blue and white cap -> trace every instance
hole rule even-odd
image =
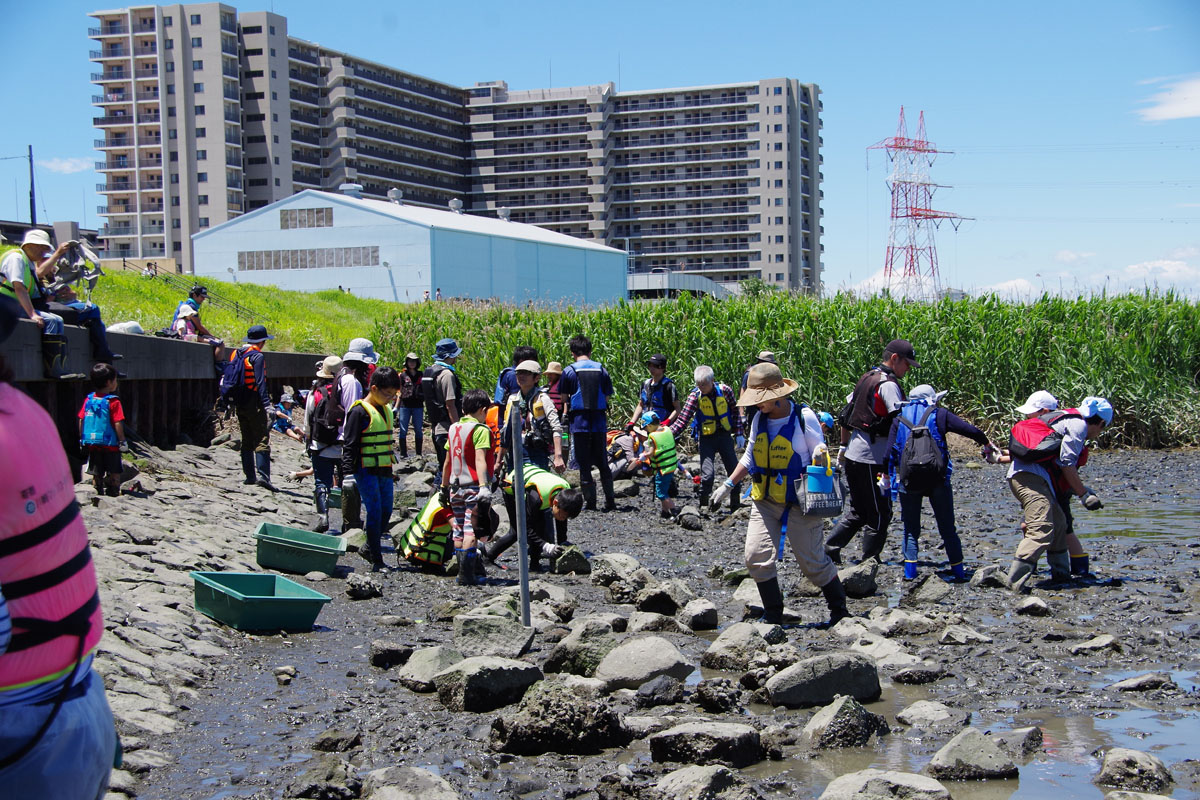
[[[1103,420],[1105,427],[1111,425],[1114,415],[1114,410],[1109,401],[1105,398],[1094,396],[1085,397],[1078,407],[1080,413],[1085,419],[1098,416]]]

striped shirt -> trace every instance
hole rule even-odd
[[[700,392],[699,388],[694,388],[688,396],[681,411],[669,427],[674,435],[679,436],[698,410]],[[743,435],[743,421],[736,405],[736,401],[732,389],[724,383],[718,383],[721,392],[724,396],[729,408],[733,436]]]

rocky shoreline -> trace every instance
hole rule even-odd
[[[992,565],[1006,564],[1015,543],[1016,507],[998,468],[960,467],[955,476],[957,512],[973,583],[949,585],[936,574],[938,538],[927,513],[920,580],[903,584],[896,563],[845,568],[854,617],[829,630],[743,625],[746,602],[758,599],[740,568],[745,513],[695,518],[692,531],[659,520],[648,492],[622,498],[618,514],[586,513],[571,523],[571,537],[591,559],[575,561],[575,573],[536,575],[533,630],[515,621],[515,554],[488,588],[457,587],[448,579],[406,570],[364,577],[365,561],[347,553],[334,576],[293,577],[332,597],[311,634],[250,636],[228,629],[193,611],[191,570],[256,571],[253,532],[262,521],[307,528],[312,519],[310,483],[272,495],[240,484],[235,451],[183,446],[172,452],[147,452],[135,492],[99,499],[86,484],[76,487],[91,534],[108,629],[96,657],[127,751],[108,798],[266,798],[533,797],[636,798],[1105,796],[1113,787],[1200,798],[1200,764],[1183,756],[1200,733],[1200,588],[1200,540],[1152,535],[1163,509],[1194,522],[1200,494],[1197,451],[1099,453],[1088,467],[1088,481],[1107,503],[1100,513],[1075,512],[1080,534],[1104,528],[1105,513],[1128,521],[1147,513],[1142,535],[1087,538],[1097,579],[1020,598],[999,587]],[[787,560],[780,571],[790,607],[803,625],[824,619],[825,606]],[[410,504],[428,485],[423,473],[401,474],[398,504]],[[276,475],[300,463],[300,450],[276,444]],[[896,559],[900,536],[896,520],[886,553]],[[405,512],[397,511],[393,533],[403,531]]]

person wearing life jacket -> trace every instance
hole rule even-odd
[[[353,404],[367,395],[372,370],[378,359],[371,340],[356,337],[349,342],[347,351],[342,358],[342,366],[338,372],[336,386],[336,407],[340,409],[341,423],[339,430],[339,440],[344,442],[345,428],[345,415]],[[342,486],[341,518],[343,530],[363,528],[362,507],[357,485],[352,482],[349,486]]]
[[[58,379],[65,377],[67,341],[64,332],[64,318],[48,311],[48,301],[42,282],[52,277],[58,260],[73,242],[65,242],[54,248],[47,232],[32,228],[24,235],[21,245],[7,250],[0,259],[0,296],[16,301],[23,313],[23,317],[33,319],[42,333],[42,354],[45,378]]]
[[[486,576],[477,570],[478,558],[475,527],[478,502],[488,500],[491,495],[490,487],[495,466],[491,431],[485,423],[485,415],[490,404],[485,390],[475,389],[466,392],[462,401],[463,416],[449,428],[448,450],[439,490],[443,506],[450,506],[453,513],[452,534],[458,566],[457,584],[462,585],[478,585],[485,582]]]
[[[1071,508],[1071,501],[1074,496],[1060,473],[1055,481],[1056,496],[1065,516],[1067,532],[1066,539],[1070,559],[1072,575],[1085,578],[1094,577],[1090,569],[1090,557],[1085,551],[1081,541],[1075,531],[1074,518]],[[1088,462],[1090,455],[1090,448],[1086,445],[1081,452],[1076,464],[1077,470],[1083,468]],[[1079,410],[1088,404],[1089,398],[1085,398],[1078,408],[1067,408],[1068,413],[1083,413]]]
[[[542,373],[546,383],[543,388],[553,405],[559,417],[562,430],[560,437],[562,441],[561,451],[568,460],[568,468],[575,468],[570,466],[571,445],[565,408],[565,399],[560,390],[561,377],[563,370],[562,363],[555,361],[550,361]]]
[[[1025,418],[1014,427],[1008,450],[1001,459],[1011,463],[1007,475],[1010,489],[1022,507],[1023,534],[1008,572],[1009,587],[1015,592],[1027,591],[1029,581],[1040,557],[1045,552],[1050,571],[1051,585],[1062,585],[1072,581],[1071,561],[1067,544],[1067,522],[1058,495],[1065,492],[1080,498],[1085,510],[1094,511],[1104,507],[1099,497],[1081,482],[1078,465],[1088,439],[1093,438],[1111,424],[1114,414],[1112,406],[1105,398],[1086,397],[1078,410],[1050,411],[1047,406],[1057,407],[1057,401],[1047,391],[1030,395],[1026,403],[1015,410]],[[1041,442],[1032,441],[1040,435]]]
[[[896,338],[885,347],[881,363],[864,374],[858,381],[841,414],[841,447],[839,461],[843,467],[849,493],[847,508],[826,541],[826,551],[837,565],[841,563],[841,550],[864,526],[870,530],[863,537],[863,560],[881,557],[893,511],[887,473],[887,451],[890,426],[906,397],[899,383],[910,368],[919,367],[912,344],[906,340]]]
[[[76,501],[71,470],[57,427],[45,410],[12,385],[13,373],[0,355],[0,777],[1,795],[13,798],[100,798],[105,796],[118,745],[112,714],[105,697],[103,680],[93,667],[93,657],[105,628],[85,524]],[[6,340],[26,311],[12,298],[0,298],[0,342]]]
[[[518,391],[518,383],[516,377],[516,369],[519,364],[526,361],[539,361],[539,354],[536,348],[528,346],[517,346],[513,351],[510,365],[503,368],[498,376],[492,400],[495,404],[503,407],[510,396]]]
[[[431,426],[434,446],[437,459],[437,476],[443,471],[446,454],[449,426],[460,419],[460,402],[463,392],[456,370],[456,362],[463,352],[454,339],[447,338],[437,341],[434,362],[425,372],[422,379],[422,390],[427,416]]]
[[[597,494],[592,471],[593,466],[598,467],[605,498],[604,511],[616,510],[612,476],[606,455],[607,409],[614,390],[610,376],[604,366],[591,358],[592,344],[587,336],[580,334],[571,338],[568,343],[575,361],[564,368],[560,381],[560,391],[567,400],[571,434],[580,475],[580,487],[588,510],[596,510]]]
[[[542,370],[536,361],[528,360],[518,363],[514,373],[519,386],[517,392],[510,394],[504,406],[500,419],[500,452],[506,469],[512,470],[512,431],[510,426],[515,419],[513,410],[523,407],[522,420],[522,442],[524,457],[529,462],[545,468],[551,468],[560,473],[566,470],[562,452],[561,422],[550,398],[537,384]]]
[[[699,502],[702,508],[708,506],[715,478],[715,461],[719,455],[727,476],[732,473],[738,462],[737,452],[745,446],[741,416],[738,412],[733,390],[727,385],[716,381],[711,366],[702,365],[695,368],[693,375],[695,388],[689,393],[682,410],[669,427],[677,438],[691,421],[692,434],[698,443],[701,466],[701,480],[699,492]],[[741,492],[739,485],[730,495],[730,510],[739,508]]]
[[[541,558],[550,559],[551,563],[562,554],[563,546],[568,544],[567,533],[568,521],[577,517],[583,508],[584,500],[580,490],[573,489],[564,477],[527,462],[523,467],[527,545],[531,571],[537,571]],[[516,503],[513,491],[513,472],[505,474],[500,484],[509,521],[509,530],[504,535],[493,540],[485,550],[486,559],[494,564],[503,552],[517,542]]]
[[[915,580],[918,573],[919,542],[922,501],[927,497],[943,543],[953,582],[965,582],[968,578],[963,563],[963,548],[956,528],[951,481],[953,464],[947,444],[947,434],[952,433],[969,438],[987,450],[992,447],[986,433],[938,404],[947,391],[938,392],[930,384],[922,384],[913,390],[892,423],[888,441],[890,485],[898,492],[903,530],[904,580]],[[945,477],[934,487],[917,487],[914,483],[906,486],[899,473],[903,454],[914,428],[926,427],[941,456]]]
[[[272,492],[278,491],[271,483],[270,419],[274,417],[275,408],[272,403],[268,392],[265,357],[262,350],[267,341],[274,339],[263,325],[250,326],[244,341],[247,345],[231,354],[231,359],[240,358],[244,360],[243,385],[237,388],[233,396],[235,410],[241,433],[241,458],[244,475],[244,485],[256,484]]]
[[[125,417],[120,398],[116,395],[118,384],[117,371],[110,364],[96,363],[89,373],[94,392],[88,395],[78,413],[81,446],[87,450],[88,471],[93,477],[93,485],[98,495],[119,496],[123,468],[121,453],[129,451],[124,426]]]
[[[633,430],[642,443],[642,453],[641,460],[652,468],[655,496],[660,502],[660,517],[677,521],[679,513],[671,496],[678,466],[678,458],[674,435],[669,427],[664,427],[655,411],[647,411],[641,416],[638,427]]]
[[[341,458],[341,444],[336,441],[329,443],[318,442],[314,432],[315,416],[318,406],[325,395],[335,392],[336,377],[341,368],[342,359],[332,354],[321,362],[315,375],[315,379],[306,399],[304,414],[304,428],[306,435],[306,447],[312,463],[314,482],[314,503],[319,516],[313,528],[317,532],[327,532],[330,527],[328,503],[331,491],[335,484],[335,472]]]
[[[648,411],[653,411],[664,426],[671,426],[680,411],[677,388],[673,380],[666,375],[667,360],[665,354],[653,354],[646,360],[645,365],[651,376],[642,382],[637,405],[630,420],[630,424],[638,424],[643,414]]]
[[[347,484],[356,490],[361,500],[365,517],[366,548],[359,551],[376,572],[385,567],[381,547],[382,533],[386,528],[392,512],[394,492],[392,441],[393,421],[391,405],[400,388],[400,377],[392,367],[379,367],[372,376],[367,397],[356,401],[347,411],[342,449],[343,492]]]
[[[644,473],[651,468],[640,458],[640,447],[644,436],[640,437],[634,432],[638,427],[628,424],[623,430],[611,431],[607,434],[609,466],[615,480],[628,480]]]
[[[406,355],[404,368],[400,373],[402,385],[397,404],[397,432],[400,455],[402,459],[408,459],[408,446],[407,441],[409,430],[412,430],[415,454],[421,457],[423,450],[424,401],[422,391],[422,372],[420,357],[414,352],[410,352]]]
[[[747,445],[735,470],[713,493],[712,504],[718,507],[740,481],[750,475],[752,504],[745,542],[745,563],[758,588],[764,611],[761,622],[780,625],[784,620],[784,598],[778,581],[777,554],[786,536],[803,575],[821,589],[830,613],[830,627],[849,614],[846,595],[835,566],[822,546],[822,518],[804,515],[801,498],[797,495],[796,482],[805,476],[806,466],[828,453],[816,414],[806,406],[788,398],[799,386],[794,380],[784,378],[776,364],[762,361],[750,368],[746,389],[737,400],[740,407],[756,406],[759,412],[753,417]]]

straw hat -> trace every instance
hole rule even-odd
[[[550,376],[552,375],[557,376],[562,374],[563,370],[562,363],[555,361],[551,361],[547,365],[544,371],[544,375]]]
[[[747,387],[742,393],[737,402],[738,407],[753,406],[790,395],[798,388],[798,384],[793,380],[784,378],[778,366],[770,362],[763,362],[754,365],[749,369],[747,380]]]
[[[323,378],[335,378],[342,365],[342,359],[334,355],[325,358],[321,364],[316,374],[316,377]]]

